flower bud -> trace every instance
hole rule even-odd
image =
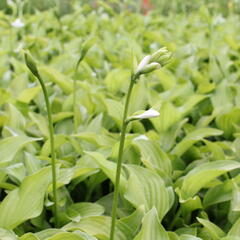
[[[139,114],[128,117],[127,121],[129,122],[130,121],[137,120],[146,119],[158,117],[160,114],[159,112],[153,109],[149,109],[149,110],[143,112]]]
[[[145,56],[139,64],[137,68],[134,77],[135,75],[137,79],[141,74],[143,74],[149,73],[164,66],[170,62],[172,54],[168,51],[166,47],[163,47],[151,55],[149,55]]]
[[[87,53],[90,48],[96,43],[96,39],[97,38],[93,37],[88,39],[83,43],[81,54],[81,59],[83,59]]]
[[[160,64],[156,62],[152,62],[152,63],[146,65],[138,72],[140,76],[142,74],[146,74],[156,70],[160,68],[161,66]]]
[[[172,55],[167,49],[168,48],[164,47],[160,49],[159,50],[152,54],[149,62],[152,63],[150,62],[155,62],[159,63],[162,67],[167,64],[170,60]]]
[[[141,72],[142,69],[148,64],[151,57],[152,56],[148,55],[144,57],[139,64],[136,70],[136,72]]]
[[[162,47],[164,48],[161,48],[157,51],[151,55],[150,62],[158,62],[159,58],[163,56],[167,53],[168,53],[168,51],[166,47]]]
[[[33,75],[37,76],[39,75],[37,67],[35,62],[31,55],[27,52],[24,53],[25,58],[25,62],[30,71],[34,74]]]
[[[159,58],[158,63],[162,65],[160,66],[163,66],[169,63],[171,59],[172,55],[169,51],[168,53],[167,53]]]
[[[19,18],[18,18],[13,22],[12,21],[11,26],[17,28],[21,28],[25,26],[25,25],[21,19]]]

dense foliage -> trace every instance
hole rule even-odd
[[[240,31],[239,16],[234,14],[224,17],[220,14],[212,14],[204,7],[187,16],[182,14],[162,16],[156,11],[144,16],[127,10],[118,14],[106,4],[95,10],[88,6],[78,7],[70,14],[60,17],[56,9],[20,16],[21,20],[16,20],[17,12],[12,11],[12,15],[0,12],[0,143],[0,239],[10,239],[55,240],[59,239],[104,240],[109,239],[114,182],[124,102],[132,70],[143,57],[166,45],[174,56],[172,62],[166,67],[142,77],[133,88],[129,114],[152,107],[161,113],[158,118],[131,122],[128,127],[123,159],[124,163],[120,183],[121,200],[117,211],[116,240],[240,240],[240,86]],[[60,228],[54,228],[52,209],[53,201],[50,164],[51,160],[47,112],[41,87],[25,65],[22,49],[28,49],[38,62],[38,68],[49,94],[54,125],[57,163],[57,188]],[[95,41],[76,71],[76,66],[85,41],[93,37]],[[75,90],[77,108],[73,110],[73,94]],[[73,114],[78,128],[74,129]]]

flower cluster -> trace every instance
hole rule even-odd
[[[163,47],[151,55],[149,55],[145,56],[139,64],[136,70],[135,75],[141,76],[139,75],[144,74],[149,73],[158,69],[164,66],[170,62],[172,54],[168,51],[166,47]]]

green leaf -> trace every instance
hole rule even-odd
[[[18,239],[14,232],[12,231],[7,230],[2,228],[0,228],[0,239],[3,240],[16,240]]]
[[[135,112],[139,111],[141,109],[145,109],[147,106],[148,101],[147,100],[148,95],[146,93],[146,86],[144,82],[143,81],[139,81],[134,87],[132,91],[131,98],[131,100],[129,104],[129,110],[128,112],[130,115],[134,113]],[[139,97],[140,96],[142,97]]]
[[[175,155],[180,156],[182,155],[195,143],[201,140],[204,138],[211,136],[217,136],[222,134],[222,131],[218,130],[219,129],[207,128],[201,128],[193,131],[186,135],[186,137],[179,143],[178,143],[172,151],[172,154],[177,154]]]
[[[146,211],[150,211],[153,207],[157,207],[156,208],[161,221],[172,205],[174,200],[174,196],[171,188],[165,186],[164,182],[159,175],[145,168],[139,166],[131,165],[127,165],[126,167],[129,172],[129,177],[126,190],[124,197],[136,208],[141,205],[144,205]]]
[[[29,175],[30,175],[36,172],[41,169],[41,161],[32,154],[27,152],[24,152],[24,163],[27,171]]]
[[[142,226],[141,230],[138,234],[134,239],[135,240],[144,240],[148,239],[161,240],[169,240],[168,234],[167,233],[161,224],[159,220],[156,208],[152,208],[144,217],[142,222]]]
[[[76,231],[71,233],[69,232],[64,232],[56,234],[53,236],[47,239],[50,240],[64,240],[62,239],[67,240],[87,240],[87,238],[86,238],[80,233],[77,232],[79,231]],[[94,239],[96,238],[91,238]],[[89,237],[88,239],[90,239]]]
[[[186,234],[184,234],[180,236],[180,240],[204,240],[202,239],[201,238]]]
[[[50,237],[54,236],[54,235],[65,231],[61,229],[48,228],[48,229],[43,230],[34,234],[36,236],[41,240],[45,240],[49,238]]]
[[[157,169],[167,174],[168,175],[171,173],[172,169],[172,167],[171,162],[166,153],[161,150],[160,145],[157,141],[143,140],[135,140],[134,139],[133,144],[137,146],[141,154],[141,159],[143,163],[147,166],[151,165],[152,169]]]
[[[35,86],[37,87],[28,88],[23,90],[18,97],[18,100],[25,103],[29,104],[31,101],[32,100],[34,99],[41,90],[41,87],[39,86]]]
[[[0,102],[0,106],[7,102],[8,102],[9,99],[11,95],[10,92],[3,88],[0,88],[0,95],[1,97]]]
[[[174,232],[168,232],[169,240],[179,240],[180,239],[178,235]]]
[[[73,223],[75,222],[70,223],[63,227],[63,229],[70,231],[78,229],[79,230],[83,231],[92,236],[94,236],[98,238],[99,239],[109,239],[111,222],[111,217],[105,216],[93,216],[89,217],[83,218],[77,223]],[[138,230],[140,226],[142,217],[143,217],[143,211],[144,211],[142,207],[139,207],[138,209],[129,216],[117,220],[116,226],[115,239],[118,240],[131,240]]]
[[[60,135],[56,135],[54,136],[55,144],[55,150],[59,148],[61,146],[68,141],[68,137],[66,135],[62,135],[58,134]],[[41,151],[41,155],[45,156],[49,156],[51,152],[51,150],[50,139],[46,140],[48,141],[45,141],[44,145],[42,147]]]
[[[223,230],[219,228],[219,227],[208,220],[200,218],[197,218],[197,219],[206,229],[212,238],[213,240],[217,240],[226,235],[225,232],[221,231]]]
[[[53,114],[53,123],[55,123],[67,118],[69,118],[73,116],[73,113],[71,112],[60,112],[56,114]]]
[[[29,143],[36,141],[41,140],[40,138],[32,138],[25,136],[11,136],[13,137],[8,137],[0,141],[0,155],[1,157],[0,162],[0,166],[3,166],[12,161],[17,152]]]
[[[240,235],[240,217],[234,224],[228,233],[227,237],[228,236],[232,236],[239,237]]]
[[[165,151],[168,152],[169,152],[169,150],[173,148],[173,147],[176,143],[176,139],[180,134],[182,126],[189,120],[186,118],[182,120],[181,121],[176,123],[169,128],[168,131],[163,132],[161,135],[160,144]]]
[[[208,147],[213,156],[213,159],[220,159],[224,160],[225,158],[225,156],[223,148],[216,143],[206,140],[203,140],[204,142]]]
[[[25,178],[22,183],[20,187],[10,192],[3,200],[0,205],[0,226],[4,228],[10,229],[14,228],[23,222],[27,220],[38,216],[41,212],[43,208],[43,202],[45,193],[49,183],[51,179],[51,167],[46,167],[34,174]]]
[[[187,100],[185,104],[178,109],[182,116],[185,116],[188,112],[192,110],[195,105],[198,104],[198,103],[208,97],[205,95],[199,95],[195,94],[191,96],[187,99]]]
[[[156,130],[160,132],[164,132],[166,131],[173,125],[178,121],[180,120],[181,116],[177,109],[173,104],[168,102],[164,102],[161,107],[159,113],[160,111],[160,115],[159,117],[155,119],[151,119],[151,121],[156,129]]]
[[[129,71],[128,71],[124,69],[115,69],[107,73],[105,80],[104,78],[104,81],[109,92],[111,92],[114,94],[121,90],[124,90],[124,88],[129,82]]]
[[[45,81],[50,81],[56,84],[67,94],[71,93],[73,89],[72,79],[71,79],[54,69],[50,67],[43,66],[38,68],[41,76]]]
[[[82,203],[77,203],[73,204],[67,208],[67,215],[72,221],[79,222],[82,217],[97,216],[99,216],[103,214],[105,210],[103,209],[105,208],[100,205],[95,203],[81,202]]]
[[[43,115],[32,112],[30,112],[29,115],[33,122],[36,124],[40,131],[42,135],[43,136],[47,137],[49,136],[49,132],[47,120]]]
[[[96,152],[85,152],[89,155],[94,159],[101,169],[112,182],[115,183],[116,169],[117,168],[116,163],[106,160],[102,155]],[[120,181],[120,191],[124,191],[122,190],[125,189],[127,181],[124,175],[124,173],[122,170]]]
[[[109,116],[111,116],[114,120],[116,123],[118,127],[120,127],[122,123],[123,110],[123,106],[120,102],[110,99],[105,99],[105,104],[106,102],[107,109]]]
[[[238,211],[239,213],[240,209],[240,188],[234,180],[233,181],[233,194],[232,198],[231,207],[232,211]]]
[[[222,240],[240,240],[240,237],[234,236],[228,236],[226,237],[220,239]]]
[[[2,170],[2,171],[7,173],[10,178],[15,182],[17,183],[21,183],[21,182],[25,177],[26,173],[25,168],[23,164],[24,163],[16,163],[2,169],[1,168],[0,171]]]
[[[228,112],[217,116],[216,121],[217,127],[224,131],[224,136],[227,138],[231,137],[233,135],[235,128],[234,130],[234,125],[236,125],[240,123],[240,109],[238,108],[233,108]]]
[[[183,202],[181,202],[181,210],[183,217],[184,217],[188,216],[191,212],[197,209],[202,209],[202,205],[201,200],[199,196],[195,196],[191,198],[190,198]]]
[[[83,218],[77,223],[70,223],[63,227],[63,229],[70,231],[75,230],[79,230],[83,231],[92,236],[102,239],[103,237],[108,238],[110,234],[111,218],[107,216],[93,216],[91,217]],[[117,240],[127,240],[127,238],[123,232],[122,232],[117,228],[116,227],[115,238]]]
[[[23,235],[22,235],[19,240],[39,240],[39,238],[32,233],[27,233]]]
[[[26,120],[22,114],[17,107],[12,104],[8,104],[8,120],[7,124],[9,128],[10,127],[14,129],[22,129],[24,128],[26,124]]]
[[[231,200],[233,196],[233,192],[234,188],[233,182],[237,183],[235,184],[240,184],[240,176],[236,176],[235,178],[228,180],[224,181],[224,182],[217,185],[209,189],[206,193],[204,197],[203,203],[205,207],[207,207],[211,205],[223,202],[229,201]]]
[[[227,160],[219,160],[212,162],[204,163],[196,167],[189,172],[183,179],[182,187],[180,192],[181,198],[183,201],[193,196],[202,188],[212,180],[221,175],[229,171],[236,169],[240,167],[240,163],[235,161]]]
[[[137,208],[135,212],[134,212],[130,215],[126,217],[121,218],[117,223],[117,227],[123,232],[125,233],[129,240],[134,238],[134,237],[139,230],[144,214],[144,206],[141,206]]]

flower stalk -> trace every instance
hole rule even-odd
[[[38,80],[41,86],[44,96],[46,106],[47,110],[48,119],[49,131],[50,144],[51,152],[51,160],[52,178],[53,198],[54,205],[53,206],[54,223],[57,228],[58,226],[58,216],[57,195],[57,190],[56,169],[56,165],[55,150],[54,135],[53,122],[52,117],[52,113],[50,105],[48,93],[45,85],[40,75],[36,64],[31,55],[25,52],[25,61],[27,66],[32,73]]]
[[[159,113],[153,109],[149,110],[142,114],[136,115],[132,117],[128,118],[128,111],[132,90],[134,85],[140,77],[141,75],[152,72],[164,66],[169,62],[171,57],[171,54],[165,47],[158,50],[158,51],[151,55],[144,57],[137,67],[136,71],[132,74],[130,84],[128,90],[126,99],[124,107],[124,111],[123,115],[121,132],[120,139],[120,143],[119,147],[117,165],[115,181],[114,192],[112,211],[112,218],[110,234],[110,240],[114,240],[115,234],[116,222],[117,214],[118,200],[120,180],[122,164],[122,159],[125,140],[126,133],[126,129],[129,122],[134,120],[138,120],[155,117],[159,116]]]
[[[73,115],[74,129],[74,133],[77,133],[77,131],[79,124],[77,116],[77,103],[76,99],[77,87],[77,83],[76,76],[79,66],[85,57],[90,48],[95,44],[97,38],[91,37],[90,38],[86,40],[83,44],[80,54],[80,56],[77,62],[75,67],[74,74],[75,77],[73,81]]]
[[[110,240],[114,240],[115,227],[116,223],[117,208],[118,202],[119,188],[120,178],[122,163],[123,150],[124,148],[125,139],[127,124],[128,126],[127,116],[130,100],[131,95],[132,91],[136,78],[136,76],[132,76],[131,81],[129,86],[126,100],[124,108],[124,112],[122,121],[122,125],[121,132],[119,149],[118,156],[117,166],[115,182],[114,195],[112,210],[112,219],[110,236]]]

